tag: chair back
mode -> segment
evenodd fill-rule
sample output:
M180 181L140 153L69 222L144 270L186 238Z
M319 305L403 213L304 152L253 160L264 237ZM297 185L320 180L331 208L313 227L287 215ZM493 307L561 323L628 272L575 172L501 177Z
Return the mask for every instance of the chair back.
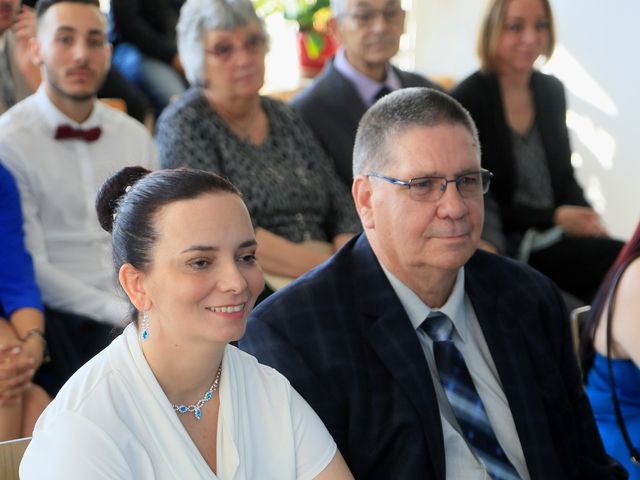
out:
M0 442L0 479L5 480L19 480L19 466L26 449L31 440L31 437L30 437Z
M579 355L580 342L582 327L586 318L587 313L590 311L591 307L590 305L586 305L573 309L570 314L570 320L573 344L575 353L578 357L578 361L580 360Z

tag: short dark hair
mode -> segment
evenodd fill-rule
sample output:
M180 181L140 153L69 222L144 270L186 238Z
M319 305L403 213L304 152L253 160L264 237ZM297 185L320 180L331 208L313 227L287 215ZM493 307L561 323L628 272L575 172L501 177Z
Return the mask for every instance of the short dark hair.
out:
M81 4L92 5L100 9L100 5L99 0L39 0L36 5L36 16L38 20L44 15L49 8L56 4L61 3L76 3Z
M148 271L152 259L151 251L158 237L154 227L154 219L159 210L166 205L179 201L193 199L208 193L230 193L241 197L241 193L232 183L216 174L205 171L187 168L168 169L151 172L144 167L136 166L123 168L108 179L99 190L96 199L96 210L100 224L104 229L112 234L112 243L114 267L117 274L123 264L128 263L141 271ZM131 318L136 320L135 309L132 305Z
M459 124L465 127L472 136L477 149L478 157L480 157L480 147L477 129L470 115L462 105L450 96L435 89L419 87L398 90L384 97L370 108L361 119L359 125L356 136L353 155L353 177L366 174L370 171L383 171L392 157L389 153L388 146L392 143L390 139L402 133L408 128L415 126L429 127L444 124Z

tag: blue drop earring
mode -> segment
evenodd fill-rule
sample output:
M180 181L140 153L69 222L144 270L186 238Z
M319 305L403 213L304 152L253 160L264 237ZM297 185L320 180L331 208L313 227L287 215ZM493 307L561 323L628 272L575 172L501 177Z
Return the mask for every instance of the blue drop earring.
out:
M143 310L143 315L141 329L141 334L140 334L142 341L146 341L149 337L149 318L147 310Z

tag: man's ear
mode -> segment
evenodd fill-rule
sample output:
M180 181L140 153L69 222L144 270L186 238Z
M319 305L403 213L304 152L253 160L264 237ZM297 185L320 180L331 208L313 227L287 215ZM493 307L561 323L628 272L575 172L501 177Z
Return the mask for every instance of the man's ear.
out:
M341 45L343 44L342 37L340 30L340 22L336 17L331 17L327 23L327 29L330 35L332 35L335 40Z
M40 46L38 41L37 36L29 38L29 48L31 60L34 65L40 65L43 63L40 54Z
M371 229L375 228L372 200L373 193L370 179L366 176L362 175L358 175L354 179L352 186L352 194L356 208L361 220L362 224L365 229Z
M136 308L139 311L150 310L152 303L145 288L144 277L144 273L137 269L129 263L125 263L120 268L118 276L121 285L131 302Z

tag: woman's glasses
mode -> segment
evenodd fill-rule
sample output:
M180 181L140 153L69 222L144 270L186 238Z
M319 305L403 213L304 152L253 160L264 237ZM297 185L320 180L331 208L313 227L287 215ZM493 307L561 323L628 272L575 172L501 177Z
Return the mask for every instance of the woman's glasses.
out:
M209 48L205 48L205 53L220 61L224 62L228 61L233 57L235 53L243 49L250 54L256 54L264 52L266 45L266 39L265 35L258 33L250 35L242 44L236 44L226 41L222 41Z

